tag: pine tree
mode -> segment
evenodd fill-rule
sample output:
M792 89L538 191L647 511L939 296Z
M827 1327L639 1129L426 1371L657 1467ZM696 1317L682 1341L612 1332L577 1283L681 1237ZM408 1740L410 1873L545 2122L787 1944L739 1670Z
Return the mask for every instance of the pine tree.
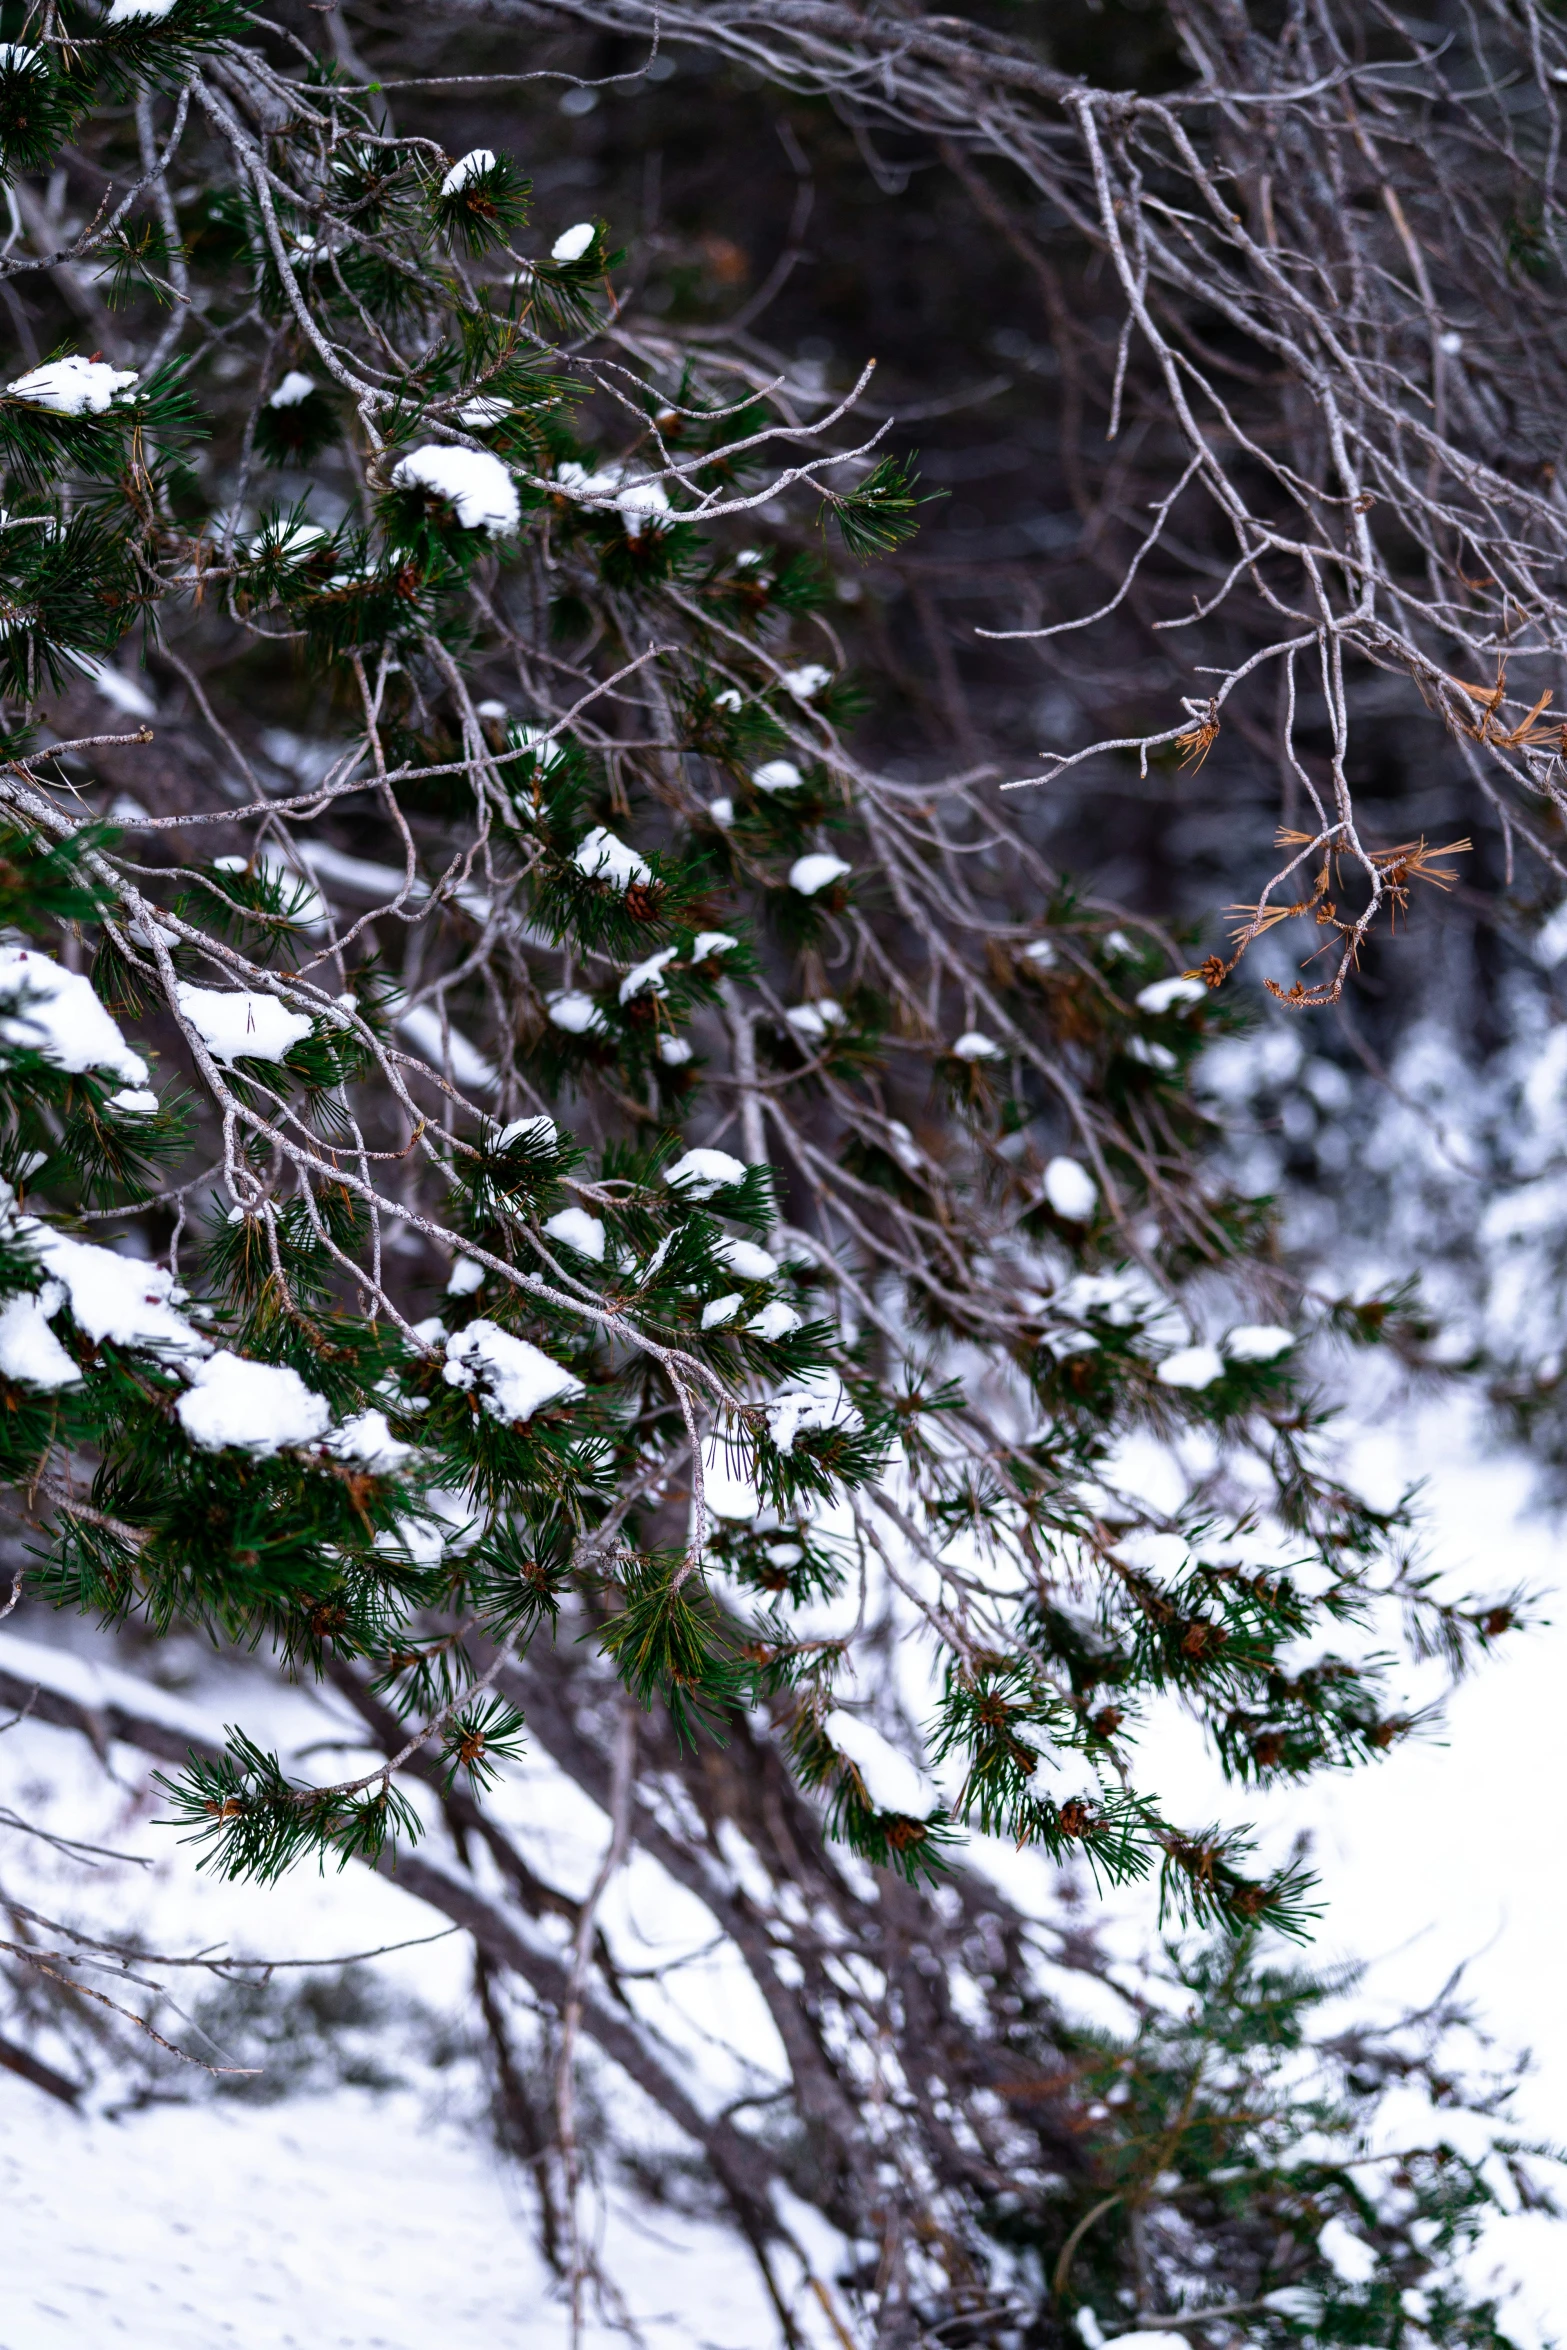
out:
M578 1910L575 1966L521 1956L424 1847L433 1829L516 1861L483 1799L526 1740L542 1740L632 1837L711 1892L712 1852L680 1847L653 1795L685 1774L784 1883L792 1866L900 1979L906 2027L887 2121L853 2115L823 2019L837 2006L869 2046L875 2002L800 1933L815 2045L815 2167L730 2123L692 2129L765 2264L787 2175L868 2255L841 2286L867 2338L1055 2341L1198 2304L1214 2273L1263 2341L1499 2341L1494 2310L1462 2288L1456 2258L1500 2188L1483 2155L1415 2150L1380 2200L1356 2184L1355 2070L1437 2060L1329 2048L1320 2096L1288 2106L1316 1985L1267 1951L1312 1921L1307 1872L1256 1862L1244 1823L1173 1817L1138 1761L1139 1720L1172 1694L1200 1721L1238 1790L1373 1761L1409 1731L1393 1651L1471 1659L1518 1620L1517 1593L1453 1600L1420 1571L1408 1506L1379 1511L1342 1483L1312 1347L1336 1317L1359 1336L1398 1331L1386 1299L1342 1308L1282 1271L1267 1211L1218 1181L1190 1081L1196 1055L1237 1020L1198 969L1202 944L1097 902L1049 864L1031 807L966 774L915 786L866 762L840 628L928 495L855 392L822 416L745 349L636 317L607 221L533 234L525 155L444 151L309 39L217 0L121 0L93 26L34 11L0 57L0 144L16 190L83 154L111 196L62 246L9 257L11 277L54 265L88 315L0 389L3 790L0 1327L3 1475L34 1548L12 1594L157 1636L190 1628L346 1695L364 1723L366 1767L306 1781L247 1724L161 1770L167 1817L221 1876L367 1861L449 1909L559 2007L570 2288L584 2289L569 2103L574 2035L665 2078L592 1987L593 1903ZM1022 1926L963 1864L971 1830L1119 1885L1156 1879L1189 2006L1121 2041L1074 2034L1030 1992ZM928 1994L944 2065L916 2079L918 1949L983 1982L984 2032ZM135 703L138 656L179 714L136 729L67 731L87 678ZM730 1886L724 1918L777 1989L766 1929ZM1156 1508L1130 1462L1153 1444L1181 1494Z

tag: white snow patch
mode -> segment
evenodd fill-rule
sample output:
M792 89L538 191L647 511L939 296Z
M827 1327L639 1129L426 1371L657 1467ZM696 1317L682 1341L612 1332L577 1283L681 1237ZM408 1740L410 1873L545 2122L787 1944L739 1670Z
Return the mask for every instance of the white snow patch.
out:
M521 517L516 486L502 461L489 452L427 443L399 461L390 477L396 487L426 489L451 503L462 526L500 536L515 530Z
M1274 1360L1292 1349L1296 1342L1294 1333L1279 1325L1242 1325L1232 1330L1224 1342L1222 1351L1231 1361L1250 1362L1266 1362Z
M485 1268L476 1261L465 1256L459 1256L454 1263L446 1288L446 1294L453 1296L463 1296L473 1294L481 1287L485 1276Z
M704 1496L707 1509L714 1517L733 1522L754 1520L759 1507L759 1495L746 1475L743 1449L735 1439L715 1433L704 1441L702 1452Z
M172 1274L165 1269L76 1238L28 1217L17 1220L16 1236L32 1247L55 1282L64 1285L77 1326L96 1343L108 1339L119 1345L190 1357L207 1353L209 1344L168 1301L175 1285Z
M78 653L70 656L105 699L126 715L145 720L156 717L156 702L137 680L127 675L105 659Z
M1045 1196L1051 1208L1066 1221L1086 1223L1094 1216L1098 1199L1098 1187L1092 1176L1078 1161L1066 1156L1056 1156L1047 1164L1043 1179Z
M580 261L592 246L597 231L593 222L578 222L562 232L555 240L551 249L551 257L555 262L568 265Z
M744 1280L753 1282L771 1279L777 1272L777 1261L768 1251L747 1240L724 1236L715 1244L715 1254Z
M395 1025L419 1055L437 1069L449 1068L453 1082L466 1091L489 1091L497 1081L494 1067L461 1032L448 1023L444 1028L438 1011L432 1003L398 1009L394 1014Z
M568 1206L550 1217L542 1227L546 1234L569 1245L583 1255L597 1262L602 1262L605 1254L606 1234L603 1222L580 1207Z
M581 1380L535 1347L483 1318L447 1338L445 1381L466 1390L478 1384L486 1411L506 1423L527 1422L536 1411L584 1392Z
M1375 2274L1378 2263L1376 2251L1352 2231L1342 2217L1334 2216L1321 2230L1318 2239L1318 2250L1341 2281L1351 2285L1364 2284Z
M0 1371L5 1377L26 1386L49 1392L83 1383L81 1369L50 1328L49 1320L65 1301L66 1291L59 1281L49 1281L37 1295L24 1293L10 1297L0 1309Z
M956 1039L950 1048L951 1057L973 1062L1004 1058L1003 1048L981 1031L968 1031Z
M741 1183L747 1171L744 1163L721 1151L709 1148L695 1148L688 1151L672 1166L665 1170L664 1181L694 1199L709 1199L718 1189Z
M782 1301L774 1300L765 1305L745 1326L747 1330L768 1341L775 1341L801 1327L803 1318L797 1311Z
M330 1407L291 1367L252 1361L223 1348L191 1371L192 1384L176 1403L176 1415L193 1443L206 1452L234 1448L258 1457L270 1457L286 1446L313 1444L325 1435L331 1423Z
M314 393L317 388L313 379L299 370L289 370L269 397L267 404L273 410L299 406Z
M621 514L626 535L634 540L646 529L661 530L671 510L668 496L661 482L650 478L639 478L629 483L618 492L614 503Z
M1173 1352L1159 1365L1156 1376L1160 1383L1172 1388L1196 1391L1205 1389L1223 1376L1224 1365L1220 1353L1210 1345L1196 1344Z
M1173 1009L1201 1002L1209 991L1201 979L1178 976L1153 983L1140 990L1135 999L1138 1008L1153 1016L1163 1015Z
M90 360L74 354L47 362L6 386L9 395L67 416L106 412L113 399L139 382L135 371L118 370L101 361ZM163 9L147 7L146 13L163 13ZM116 0L116 7L124 6L126 0Z
M842 1007L834 998L820 998L812 1002L789 1007L784 1014L785 1022L799 1038L809 1043L823 1042L829 1030L845 1025L847 1017Z
M357 1464L375 1474L393 1473L413 1454L416 1448L392 1436L385 1413L378 1408L367 1408L344 1422L326 1438L326 1449L337 1458Z
M686 1039L665 1034L659 1037L657 1049L660 1061L668 1067L682 1067L693 1059L693 1047Z
M624 891L635 883L647 883L651 878L651 869L643 858L606 828L597 826L580 842L571 862L589 878L604 880Z
M821 1727L829 1743L854 1767L871 1806L880 1813L924 1820L935 1807L936 1795L915 1765L868 1723L836 1707L827 1714Z
M176 984L176 1002L183 1017L202 1038L217 1061L230 1068L239 1056L279 1062L294 1045L312 1032L313 1022L307 1014L293 1012L275 995L251 991L216 991L180 982Z
M720 956L737 948L739 941L733 935L717 930L700 932L694 939L691 951L691 962L696 963Z
M665 996L667 991L662 975L669 964L678 958L678 947L669 947L656 953L628 971L619 988L619 1001L623 1007L641 993L650 991L657 996Z
M441 184L440 192L444 197L457 193L474 179L485 175L495 167L497 159L495 153L487 149L479 148L466 153L451 166Z
M0 1041L39 1052L46 1060L68 1071L106 1070L136 1087L149 1076L146 1060L127 1047L116 1024L98 999L87 976L68 971L34 947L0 947L0 1003L7 1007L0 1019Z
M578 1035L607 1033L607 1023L599 1007L590 996L574 990L557 990L550 993L545 1000L550 1023L566 1032Z
M832 681L832 671L819 663L807 663L794 670L783 673L781 681L786 690L794 697L801 700L809 700L826 688Z
M701 1328L705 1330L726 1325L733 1321L744 1302L742 1294L736 1291L710 1301L704 1308L701 1317Z
M791 1452L798 1434L841 1428L854 1432L863 1427L862 1415L853 1403L840 1377L832 1370L822 1369L802 1374L765 1408L771 1440L783 1455Z
M800 895L811 897L853 871L849 863L829 852L815 852L797 859L789 871L789 884Z
M801 788L804 780L799 767L783 757L765 763L753 772L751 780L758 789L768 794Z
M559 1131L553 1119L546 1114L539 1114L513 1120L497 1132L491 1147L500 1152L520 1141L526 1141L533 1149L541 1151L556 1151L560 1143Z

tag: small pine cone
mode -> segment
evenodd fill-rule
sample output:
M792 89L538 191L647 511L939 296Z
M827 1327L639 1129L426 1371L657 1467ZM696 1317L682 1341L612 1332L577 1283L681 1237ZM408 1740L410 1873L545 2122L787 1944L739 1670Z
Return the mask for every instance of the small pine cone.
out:
M657 883L633 882L627 889L625 895L626 910L633 920L647 922L656 919L663 892Z

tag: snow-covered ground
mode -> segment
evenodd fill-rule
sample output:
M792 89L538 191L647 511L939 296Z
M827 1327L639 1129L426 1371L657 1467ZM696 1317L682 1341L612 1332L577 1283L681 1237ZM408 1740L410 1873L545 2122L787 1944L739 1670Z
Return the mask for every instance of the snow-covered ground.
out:
M205 2100L112 2118L76 2116L0 2072L0 2350L122 2342L130 2350L434 2350L553 2350L567 2338L563 2307L533 2246L529 2188L491 2152L474 2116L473 2078L458 2065L448 2079L380 2095L344 2088L264 2106ZM1262 1825L1269 1852L1309 1827L1326 1903L1317 1954L1372 1962L1361 2000L1397 2008L1432 1996L1457 1965L1502 2048L1530 2046L1537 2062L1520 2110L1541 2138L1567 2137L1567 2010L1558 1993L1567 1915L1557 1792L1567 1775L1567 1608L1558 1621L1511 1640L1451 1701L1445 1734L1408 1743L1379 1766L1269 1803ZM200 1882L135 1796L108 1788L81 1740L30 1723L0 1739L0 1803L72 1823L74 1833L161 1855L155 1873L99 1879L0 1828L0 1884L54 1885L82 1911L136 1919L180 1949L215 1940L279 1956L344 1953L431 1932L431 1913L365 1872L292 1878L273 1893ZM1388 1498L1414 1476L1426 1477L1433 1564L1451 1564L1480 1586L1561 1584L1561 1536L1529 1510L1529 1476L1521 1463L1485 1457L1459 1408L1370 1423L1355 1445L1357 1475ZM777 2329L747 2258L716 2230L674 2213L638 2214L616 2196L593 2219L650 2350L772 2350ZM703 2067L776 2063L765 2018L717 1960L675 1976L661 2026L681 2039L694 2017L712 2032ZM1524 2216L1499 2223L1488 2256L1521 2280L1510 2318L1520 2341L1546 2341L1567 2309L1567 2229ZM604 1825L581 1795L520 1783L507 1807L541 1867L567 1884L590 1873ZM1190 1727L1174 1712L1154 1726L1148 1757L1176 1814L1235 1813ZM614 1892L611 1933L660 1952L700 1932L639 1862ZM467 1974L463 1942L457 1936L379 1961L381 1973L433 2010L456 2010ZM1132 1941L1150 1932L1148 1913L1124 1907L1118 1931ZM1012 1891L1044 1890L1048 1878L1018 1868ZM222 1692L202 1691L202 1715L223 1719ZM601 2350L612 2331L599 2319L588 2337Z
M0 2280L0 2346L12 2350L382 2350L555 2350L568 2338L565 2312L531 2240L517 2185L474 2132L432 2122L417 2098L348 2091L261 2108L221 2105L154 2109L121 2123L84 2121L8 2078L0 2098L0 2201L5 2214ZM617 2204L610 2215L603 2257L627 2294L648 2350L763 2350L775 2333L746 2260L716 2229L649 2222ZM628 2339L594 2319L584 2331L591 2350Z
M1428 1561L1485 1592L1523 1583L1541 1594L1545 1623L1508 1639L1449 1699L1441 1727L1398 1746L1379 1766L1326 1780L1258 1807L1268 1855L1281 1859L1295 1833L1308 1832L1324 1905L1315 1955L1368 1961L1369 1974L1354 2003L1361 2010L1423 2005L1462 1967L1462 1989L1502 2053L1531 2050L1535 2064L1515 2110L1538 2139L1567 2146L1567 2004L1561 1995L1567 1934L1567 1842L1561 1799L1567 1768L1567 1533L1531 1508L1531 1475L1521 1459L1486 1456L1465 1407L1455 1404L1363 1427L1353 1444L1352 1471L1373 1500L1390 1503L1412 1480L1421 1480ZM1561 2340L1567 2327L1567 2226L1520 2214L1494 2224L1482 2273L1500 2266L1520 2283L1508 2320L1522 2342ZM1189 1724L1173 1712L1159 1727L1159 1786L1176 1816L1233 1815L1235 1806Z

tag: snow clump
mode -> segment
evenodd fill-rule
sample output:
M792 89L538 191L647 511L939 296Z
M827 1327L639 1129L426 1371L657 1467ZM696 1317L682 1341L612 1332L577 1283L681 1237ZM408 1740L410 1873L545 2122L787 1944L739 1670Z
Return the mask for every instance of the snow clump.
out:
M954 1041L949 1050L953 1058L974 1062L1003 1058L1003 1048L982 1032L976 1030L966 1032Z
M714 1254L744 1280L755 1282L772 1278L778 1270L777 1262L768 1251L747 1240L723 1236L715 1243Z
M492 1146L496 1151L505 1150L520 1141L526 1141L534 1150L558 1150L560 1139L554 1120L545 1113L512 1120L494 1135Z
M175 1412L191 1441L203 1452L234 1448L259 1458L272 1457L284 1447L315 1443L327 1434L332 1415L327 1400L307 1387L297 1372L288 1366L252 1361L223 1348L193 1370L191 1387L179 1398Z
M601 1263L605 1254L606 1235L603 1222L580 1207L569 1206L552 1215L542 1226L545 1233L573 1248L580 1254Z
M1377 2271L1378 2254L1363 2238L1353 2233L1342 2217L1333 2216L1319 2232L1318 2251L1342 2282L1352 2285L1366 2284Z
M139 383L136 371L117 370L103 362L72 355L48 361L5 387L10 395L66 416L105 413L115 398ZM164 13L148 5L142 13ZM126 0L116 0L117 10Z
M0 1371L22 1383L49 1390L80 1383L82 1373L48 1326L67 1302L78 1328L97 1345L105 1340L169 1357L195 1359L209 1351L209 1344L169 1302L176 1291L172 1274L165 1269L73 1237L29 1216L10 1221L10 1234L34 1253L49 1276L36 1294L11 1297L0 1310Z
M769 794L802 787L804 779L798 766L788 759L778 758L766 762L754 771L751 779L756 788Z
M510 533L518 527L520 512L517 489L505 465L489 451L426 444L399 461L392 471L392 483L399 488L423 488L451 503L461 526L483 530L494 536Z
M579 261L591 249L596 233L595 223L579 222L566 229L555 240L551 249L551 257L556 263L568 265Z
M809 1043L821 1043L829 1030L844 1025L848 1016L836 999L822 998L813 1002L789 1007L784 1014L784 1019L796 1036Z
M1224 1342L1223 1353L1229 1360L1237 1362L1271 1362L1292 1349L1295 1344L1295 1334L1279 1325L1243 1325L1232 1330Z
M810 898L852 872L848 863L830 852L817 852L798 859L789 870L789 884L799 894Z
M1093 1217L1098 1202L1098 1187L1091 1175L1079 1162L1067 1156L1057 1156L1048 1163L1043 1178L1045 1196L1052 1210L1066 1221L1086 1223Z
M181 1015L200 1035L217 1061L230 1068L238 1056L280 1062L294 1045L310 1034L314 1023L308 1015L291 1011L277 996L257 992L208 990L182 982L176 984L176 1002Z
M589 878L602 880L624 891L634 884L645 884L652 879L651 869L643 858L605 827L595 827L580 843L572 859L574 866Z
M388 1474L397 1470L416 1448L392 1436L384 1411L368 1408L347 1420L326 1439L325 1449L335 1457L363 1468L374 1474Z
M0 1309L0 1372L11 1381L50 1393L82 1383L82 1370L48 1325L65 1301L66 1291L60 1282L50 1281L36 1294L22 1293L8 1298Z
M457 1388L479 1390L485 1409L495 1418L511 1424L528 1421L536 1411L584 1392L582 1381L538 1349L486 1319L478 1319L446 1340L445 1382Z
M1169 1356L1159 1365L1156 1376L1160 1383L1169 1387L1195 1391L1203 1390L1223 1376L1224 1362L1215 1347L1203 1344L1197 1344L1178 1350Z
M870 1724L835 1707L825 1717L821 1726L828 1743L854 1768L870 1805L880 1814L925 1820L936 1807L937 1797L916 1767Z
M863 1420L837 1373L824 1369L804 1373L765 1408L771 1439L780 1453L790 1454L798 1434L842 1428L852 1433L863 1427Z
M546 999L548 1018L553 1025L568 1033L578 1035L607 1033L607 1024L600 1009L591 997L578 991L557 990L551 992Z
M442 196L450 196L459 192L473 180L483 176L495 168L497 159L495 153L487 149L479 148L466 153L453 164L442 181L440 192Z
M72 1073L103 1069L139 1088L149 1075L146 1060L130 1050L84 974L70 972L33 947L0 947L0 1042L39 1052L45 1060Z
M316 386L312 378L298 370L289 370L269 398L267 404L271 409L284 409L300 405L315 392Z
M768 1341L776 1341L802 1326L802 1316L787 1304L776 1300L763 1307L745 1326L747 1330Z
M623 1007L645 991L661 997L668 993L662 975L669 964L678 958L678 947L668 947L629 970L622 982L619 991L619 1002Z
M747 1171L744 1163L719 1150L708 1148L695 1148L688 1151L671 1167L665 1170L664 1181L697 1200L711 1198L718 1189L742 1183Z
M627 536L635 541L645 529L662 530L671 511L669 498L661 482L651 478L638 478L620 490L615 500Z
M63 1288L78 1327L97 1344L108 1338L119 1345L179 1356L197 1356L208 1352L208 1343L169 1302L176 1289L172 1274L163 1268L78 1239L29 1217L16 1222L15 1235L33 1248L47 1270Z
M1177 1008L1201 1002L1209 992L1203 980L1180 976L1152 983L1139 991L1135 1000L1139 1010L1157 1016Z

